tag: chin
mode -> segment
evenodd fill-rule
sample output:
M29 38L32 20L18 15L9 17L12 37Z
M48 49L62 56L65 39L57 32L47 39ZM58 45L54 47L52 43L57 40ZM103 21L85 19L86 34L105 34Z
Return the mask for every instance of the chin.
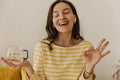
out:
M63 34L64 33L69 33L73 31L65 30L60 31L58 32Z

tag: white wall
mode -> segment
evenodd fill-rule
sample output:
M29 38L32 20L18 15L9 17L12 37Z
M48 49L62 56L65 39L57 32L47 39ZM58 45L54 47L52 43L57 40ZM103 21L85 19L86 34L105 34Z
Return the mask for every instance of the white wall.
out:
M0 56L4 56L6 47L9 45L20 45L24 48L29 50L29 60L32 62L33 51L34 47L38 40L43 39L46 35L45 29L46 20L48 9L50 5L54 0L8 0L0 0ZM101 38L107 38L105 39L109 40L110 44L108 48L109 49L111 50L111 54L106 57L96 66L95 71L95 72L97 76L97 80L112 80L112 78L113 66L116 61L116 60L120 59L120 54L119 49L120 39L119 35L120 33L119 29L120 29L120 5L120 0L69 0L72 1L75 5L76 7L80 18L81 24L81 28L85 38L89 40L93 43L94 46L96 46L98 42Z
M111 50L111 54L110 55L105 57L96 67L95 71L97 75L97 80L112 80L111 78L112 76L114 64L116 61L116 60L120 59L120 50L119 52L120 36L119 38L120 30L119 32L120 28L120 0L81 0L80 3L80 7L79 12L81 17L82 27L84 33L86 38L93 42L94 45L96 46L98 42L101 38L106 38L110 43L109 47L107 48Z

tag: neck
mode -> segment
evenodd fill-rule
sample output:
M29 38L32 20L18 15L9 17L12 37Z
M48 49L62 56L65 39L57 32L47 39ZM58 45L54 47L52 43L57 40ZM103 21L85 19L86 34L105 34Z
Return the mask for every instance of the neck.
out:
M73 40L71 36L71 34L59 34L59 37L55 40L55 44L59 44L58 45L67 47L72 46L73 42Z

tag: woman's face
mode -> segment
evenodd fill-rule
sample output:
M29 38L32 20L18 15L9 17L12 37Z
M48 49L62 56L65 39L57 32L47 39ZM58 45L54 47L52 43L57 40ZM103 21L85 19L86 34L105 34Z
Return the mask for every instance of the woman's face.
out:
M72 32L73 27L75 20L75 16L72 11L72 10L69 5L63 2L59 2L61 3L56 4L54 8L53 9L53 22L54 26L57 30L59 33L65 33Z

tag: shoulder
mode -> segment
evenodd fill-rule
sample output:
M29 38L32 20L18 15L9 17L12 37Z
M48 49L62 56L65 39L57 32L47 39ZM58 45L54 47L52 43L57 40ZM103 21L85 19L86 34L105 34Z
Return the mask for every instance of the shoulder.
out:
M83 40L81 43L81 44L85 49L86 50L92 49L93 48L93 44L89 41L87 40Z
M36 43L35 48L41 48L48 47L48 45L50 42L50 41L43 39L44 40L40 40Z
M45 39L42 40L39 40L36 45L42 45L49 44L51 42Z
M83 48L93 48L93 44L89 41L87 40L83 40L79 43L78 47L79 46Z
M38 41L42 44L49 44L51 42L48 40L45 39Z
M84 40L78 39L79 40L75 40L76 44L85 45L91 45L93 44L89 41L85 39Z
M90 45L93 45L91 41L85 40L84 41L83 39L82 44Z

